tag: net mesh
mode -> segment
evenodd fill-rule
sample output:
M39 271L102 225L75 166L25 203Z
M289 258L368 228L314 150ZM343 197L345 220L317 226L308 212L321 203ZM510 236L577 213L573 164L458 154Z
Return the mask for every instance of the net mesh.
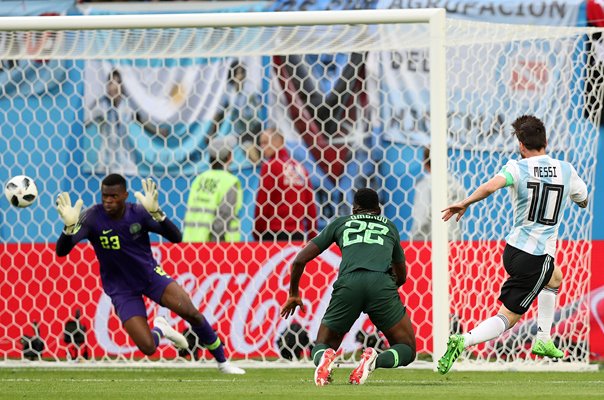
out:
M225 146L233 146L232 158L225 168L240 181L240 207L233 242L170 244L153 235L153 253L163 268L183 286L222 338L230 358L252 360L307 359L338 272L339 250L333 247L309 265L300 286L309 311L288 321L279 318L279 307L287 297L289 264L304 242L288 236L285 241L261 241L258 221L266 217L265 226L303 210L308 229L321 228L335 216L350 212L352 189L368 186L378 190L385 215L398 226L406 253L410 278L400 291L415 327L419 359L432 358L430 231L430 174L425 170L424 150L431 142L429 99L430 66L428 25L406 24L272 27L0 32L0 130L0 181L22 173L35 179L40 194L34 206L17 210L3 199L0 254L0 359L206 360L212 357L192 341L191 350L180 354L165 342L153 357L144 357L128 338L100 285L96 260L91 245L81 244L66 258L56 258L53 247L62 227L54 205L57 193L66 191L89 207L99 201L100 180L111 171L127 176L130 191L141 190L139 177L151 176L159 183L161 207L179 227L199 228L205 222L186 219L194 207L195 178L209 168ZM464 197L518 154L509 124L519 115L531 113L543 118L548 130L549 154L572 163L593 192L595 160L602 99L601 68L593 59L600 33L586 29L495 25L448 20L446 34L449 201ZM451 241L449 257L451 331L466 331L496 311L498 293L505 276L501 263L502 240L512 223L509 195L503 191L470 209L460 224L448 227ZM557 261L565 273L553 335L574 363L588 362L589 287L592 211L571 206L563 217ZM285 179L293 186L310 189L314 200L305 202L298 192L294 202L269 195L265 214L256 215L257 197L263 185L261 132L274 127L284 136L286 153L293 161ZM467 350L463 358L479 367L530 359L530 342L536 331L535 306L514 329L499 340ZM350 361L363 345L384 346L384 339L363 313L344 340L342 357ZM149 319L161 315L182 332L188 324L167 310L148 301Z

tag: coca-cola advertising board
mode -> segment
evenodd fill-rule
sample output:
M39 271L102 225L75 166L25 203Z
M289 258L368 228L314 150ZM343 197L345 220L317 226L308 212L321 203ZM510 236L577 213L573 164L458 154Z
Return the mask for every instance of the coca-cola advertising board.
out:
M280 335L292 321L299 322L314 339L330 297L333 282L337 277L340 254L335 245L308 265L300 285L307 308L305 315L297 312L293 319L285 320L279 316L280 307L287 297L291 261L303 244L271 243L239 243L234 244L155 244L153 248L156 260L191 296L193 302L218 332L232 358L275 358L280 354L276 343ZM0 252L0 359L21 357L20 338L33 334L32 322L38 322L40 336L46 341L44 357L65 358L64 326L77 309L81 310L81 322L88 329L87 341L94 357L115 356L142 357L126 334L113 310L110 299L103 293L98 273L98 265L91 245L80 244L65 258L56 257L53 244L1 244ZM481 307L465 306L458 317L465 322L464 329L497 309L498 289L505 276L500 257L504 244L500 242L464 242L451 246L451 258L475 261L451 264L451 304L464 304L466 300L463 287L473 286L478 294ZM415 327L418 353L431 353L431 277L430 246L404 243L408 267L408 281L399 291ZM593 360L600 358L604 350L604 278L594 272L591 279L592 290L589 304L591 311L590 347ZM147 301L149 319L161 314L182 332L188 325L167 309ZM361 328L371 332L374 328L364 313L345 338L343 348L349 350L357 349L354 334ZM576 289L572 282L565 282L558 301L562 306L586 301L575 294ZM604 259L604 242L592 242L592 265L599 266ZM175 357L175 351L166 341L154 357ZM568 262L567 258L559 252L558 263ZM536 306L524 318L534 318ZM490 284L479 277L485 273ZM562 249L570 245L562 243Z

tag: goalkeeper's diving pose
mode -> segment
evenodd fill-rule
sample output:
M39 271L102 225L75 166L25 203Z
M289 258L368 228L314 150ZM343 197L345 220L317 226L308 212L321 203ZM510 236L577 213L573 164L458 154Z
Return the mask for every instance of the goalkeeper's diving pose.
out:
M455 215L458 222L470 205L484 199L503 187L510 187L514 212L514 225L507 237L502 259L508 278L502 286L499 298L501 305L497 314L485 320L464 335L453 335L449 338L446 352L439 361L437 369L442 374L447 373L464 348L497 338L517 323L536 298L538 298L538 334L532 348L532 354L554 358L562 358L565 353L556 347L550 335L553 322L557 294L563 278L560 267L555 264L556 241L560 222L569 198L583 209L588 205L588 193L586 185L572 165L565 161L552 158L546 154L547 141L545 127L542 121L532 115L523 115L511 123L518 142L521 160L509 160L499 173L476 189L467 199L443 209L443 220L447 221Z
M161 338L165 337L174 343L177 348L188 348L187 339L170 326L163 317L156 318L152 330L149 325L143 295L171 310L188 322L202 344L210 351L217 361L219 371L229 374L243 374L245 371L229 363L225 356L224 347L217 335L204 317L193 304L189 296L154 260L148 232L158 233L173 243L181 242L182 236L180 231L166 216L159 207L157 186L151 178L142 181L143 193L137 192L133 195L141 204L127 203L128 193L125 178L118 174L109 174L101 183L101 203L88 208L80 215L83 203L80 198L72 207L69 194L64 192L59 195L57 201L57 210L65 225L56 245L56 252L59 257L66 256L80 240L88 239L94 248L100 267L101 279L104 291L111 299L117 314L127 332L142 353L152 355L156 350Z

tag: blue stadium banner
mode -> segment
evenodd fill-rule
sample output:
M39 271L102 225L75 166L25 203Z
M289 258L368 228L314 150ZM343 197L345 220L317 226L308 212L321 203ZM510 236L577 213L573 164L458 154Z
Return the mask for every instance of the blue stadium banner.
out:
M375 7L379 9L444 8L447 12L447 17L484 22L530 25L573 26L584 26L586 20L585 15L584 0L533 0L529 1L523 0L458 0L454 1L448 0L379 0Z
M471 0L359 0L341 1L333 0L276 0L270 10L275 11L337 10L376 9L403 9L442 8L446 9L448 17L485 22L534 25L571 26L584 26L586 22L585 0L579 0Z

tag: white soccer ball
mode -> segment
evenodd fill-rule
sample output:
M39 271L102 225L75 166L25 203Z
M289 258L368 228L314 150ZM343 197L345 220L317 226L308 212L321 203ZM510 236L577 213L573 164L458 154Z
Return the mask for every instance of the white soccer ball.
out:
M13 206L22 208L30 206L36 199L38 195L37 187L33 179L24 175L18 175L20 176L15 176L8 181L5 186L5 195L8 200Z

